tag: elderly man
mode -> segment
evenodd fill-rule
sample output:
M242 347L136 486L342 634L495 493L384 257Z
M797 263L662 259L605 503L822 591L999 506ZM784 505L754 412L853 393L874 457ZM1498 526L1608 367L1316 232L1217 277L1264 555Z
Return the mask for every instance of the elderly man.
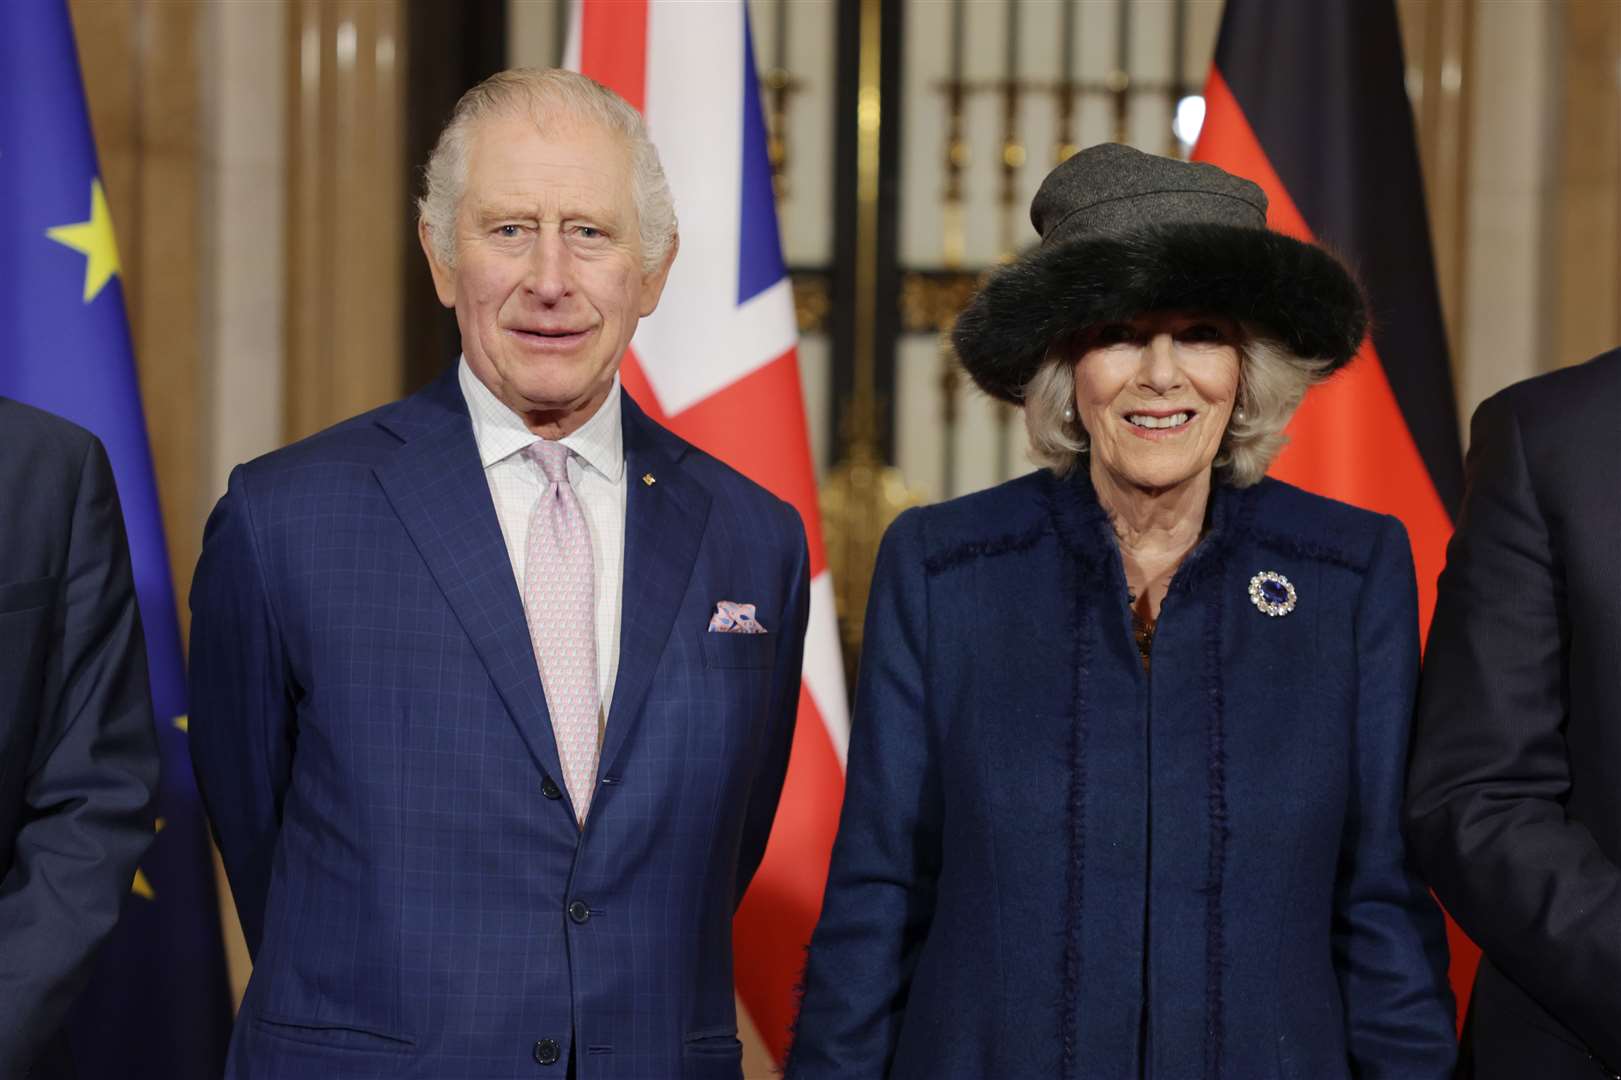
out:
M1619 348L1587 362L1516 384L1485 402L1474 416L1467 493L1440 587L1422 681L1406 804L1412 856L1440 899L1483 952L1461 1041L1460 1075L1481 1080L1621 1077L1621 559L1621 352Z
M456 310L464 355L428 389L238 468L210 522L192 596L193 752L255 966L234 1035L229 1077L578 1077L583 1080L740 1076L730 941L731 916L762 855L789 755L808 602L807 550L793 509L653 423L621 390L617 371L640 318L653 312L677 249L675 215L657 157L634 110L605 88L567 71L507 71L474 88L460 101L429 162L419 232L442 302Z
M101 443L89 432L55 416L0 397L0 1078L73 1076L62 1023L90 976L93 951L114 927L139 860L153 839L151 806L159 771L145 648L124 527L110 464Z

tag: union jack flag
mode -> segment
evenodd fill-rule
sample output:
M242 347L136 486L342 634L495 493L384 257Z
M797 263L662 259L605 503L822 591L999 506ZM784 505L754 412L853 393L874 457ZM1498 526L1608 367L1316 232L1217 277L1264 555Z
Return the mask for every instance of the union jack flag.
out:
M787 1045L794 986L820 905L842 795L848 719L831 584L823 544L797 355L797 330L792 293L781 251L760 94L743 2L694 4L673 0L587 0L576 7L564 63L610 87L643 112L671 186L680 220L681 248L657 311L641 322L622 369L623 384L649 415L796 506L805 521L813 576L798 725L781 805L763 862L733 924L739 998L768 1048L780 1062Z

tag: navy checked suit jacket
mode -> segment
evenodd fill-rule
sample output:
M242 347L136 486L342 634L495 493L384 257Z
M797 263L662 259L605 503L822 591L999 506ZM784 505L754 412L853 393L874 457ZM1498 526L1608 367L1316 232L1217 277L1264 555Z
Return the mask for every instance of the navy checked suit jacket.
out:
M732 914L762 855L789 755L808 606L808 561L802 524L792 508L655 424L624 396L623 429L629 479L620 664L590 816L580 831L569 804L517 589L453 368L426 390L238 468L209 522L193 591L191 750L255 965L232 1042L229 1078L561 1077L572 1055L580 1080L740 1077L730 937ZM708 633L718 600L756 603L765 635Z

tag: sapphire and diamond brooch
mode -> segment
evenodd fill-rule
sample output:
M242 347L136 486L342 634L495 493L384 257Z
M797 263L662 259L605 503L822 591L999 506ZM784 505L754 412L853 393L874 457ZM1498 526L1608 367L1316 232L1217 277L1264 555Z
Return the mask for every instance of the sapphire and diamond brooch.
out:
M1255 574L1249 582L1248 595L1257 608L1266 615L1273 617L1284 616L1293 611L1296 605L1297 594L1294 586L1283 574L1268 570Z

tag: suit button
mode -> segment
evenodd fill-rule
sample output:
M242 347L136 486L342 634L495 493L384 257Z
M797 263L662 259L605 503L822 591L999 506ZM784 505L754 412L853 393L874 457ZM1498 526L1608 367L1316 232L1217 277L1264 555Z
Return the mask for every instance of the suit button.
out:
M567 907L567 914L572 921L578 924L582 924L588 921L591 913L587 904L580 900L575 900Z
M560 1049L558 1044L555 1040L548 1038L539 1041L534 1045L533 1056L535 1061L540 1065L549 1066L557 1063L560 1058Z
M543 796L549 799L554 800L560 799L562 794L560 789L554 780L548 776L544 778L541 787L541 792Z

